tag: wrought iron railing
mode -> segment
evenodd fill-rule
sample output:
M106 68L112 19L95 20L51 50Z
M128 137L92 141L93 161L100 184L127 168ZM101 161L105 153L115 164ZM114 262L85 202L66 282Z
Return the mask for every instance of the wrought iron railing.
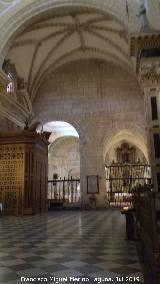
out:
M70 179L66 179L65 176L62 180L62 178L53 180L48 180L48 194L47 199L55 203L59 203L68 204L79 203L80 201L80 179L78 178L74 179L71 177Z
M120 164L111 165L106 167L106 180L107 198L110 205L111 206L117 207L130 206L132 205L132 189L138 185L143 185L151 183L150 172L150 166L148 165L140 164L136 163L138 164L128 164L124 165Z

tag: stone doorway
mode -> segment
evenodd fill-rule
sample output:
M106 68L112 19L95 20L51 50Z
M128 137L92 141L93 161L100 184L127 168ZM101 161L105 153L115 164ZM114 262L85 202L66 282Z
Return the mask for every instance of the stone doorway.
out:
M49 210L56 208L58 209L63 208L78 208L80 205L81 194L80 187L80 164L79 141L79 135L75 128L70 124L66 122L62 121L51 121L53 122L46 123L43 127L44 130L50 132L48 154L48 192L47 197Z
M136 163L138 164L117 164L109 166L106 167L106 179L107 197L109 204L110 207L126 207L124 206L131 207L132 205L132 192L136 186L140 185L149 184L151 179L150 178L150 166L147 164Z

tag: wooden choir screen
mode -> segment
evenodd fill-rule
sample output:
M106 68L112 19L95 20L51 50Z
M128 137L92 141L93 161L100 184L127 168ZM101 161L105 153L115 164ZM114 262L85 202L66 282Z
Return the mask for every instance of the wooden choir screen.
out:
M5 215L17 215L32 214L46 212L47 206L47 179L48 157L48 143L45 138L38 134L28 131L19 132L6 134L0 136L0 201L3 205Z

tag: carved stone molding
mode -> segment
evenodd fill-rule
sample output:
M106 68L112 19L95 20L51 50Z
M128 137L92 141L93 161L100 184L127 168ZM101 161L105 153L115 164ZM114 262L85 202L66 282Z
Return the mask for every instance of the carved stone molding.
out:
M10 75L14 83L14 94L16 98L17 87L18 77L18 76L15 65L13 63L12 64L10 60L6 60L6 58L3 63L3 64L2 68L4 72L5 72L7 76Z
M0 90L2 93L2 90L6 90L7 86L9 82L9 81L5 73L1 71L0 74Z
M140 82L144 85L154 85L156 86L160 84L160 58L154 58L150 59L147 59L141 60L140 65L139 72L139 76Z
M6 60L5 58L2 68L6 74L11 73L16 79L17 77L17 72L14 64L9 61L11 60Z
M16 125L23 126L25 121L32 113L32 106L29 97L27 93L23 91L23 94L18 94L21 96L21 100L17 100L17 98L11 94L10 95L7 91L7 86L10 81L9 80L7 77L7 76L2 70L0 73L0 112L2 115L4 117L15 123Z
M156 34L149 33L151 34L146 34L136 35L131 38L130 50L130 54L132 58L136 58L135 59L136 72L139 78L141 84L146 86L156 86L160 84L160 33L154 33Z
M130 55L131 57L135 57L137 58L142 56L142 51L144 50L155 49L159 49L160 47L160 33L152 33L146 34L148 33L143 33L141 34L133 35L130 40Z

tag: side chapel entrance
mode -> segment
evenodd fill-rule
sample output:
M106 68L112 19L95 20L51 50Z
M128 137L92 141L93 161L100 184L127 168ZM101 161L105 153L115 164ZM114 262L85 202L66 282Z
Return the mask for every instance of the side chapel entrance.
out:
M110 165L106 165L106 183L107 197L110 207L116 207L131 206L132 198L132 191L136 186L150 183L150 176L151 178L150 167L146 160L143 156L139 157L137 148L125 142L120 145L121 146L116 148L115 155L116 161L113 160Z

